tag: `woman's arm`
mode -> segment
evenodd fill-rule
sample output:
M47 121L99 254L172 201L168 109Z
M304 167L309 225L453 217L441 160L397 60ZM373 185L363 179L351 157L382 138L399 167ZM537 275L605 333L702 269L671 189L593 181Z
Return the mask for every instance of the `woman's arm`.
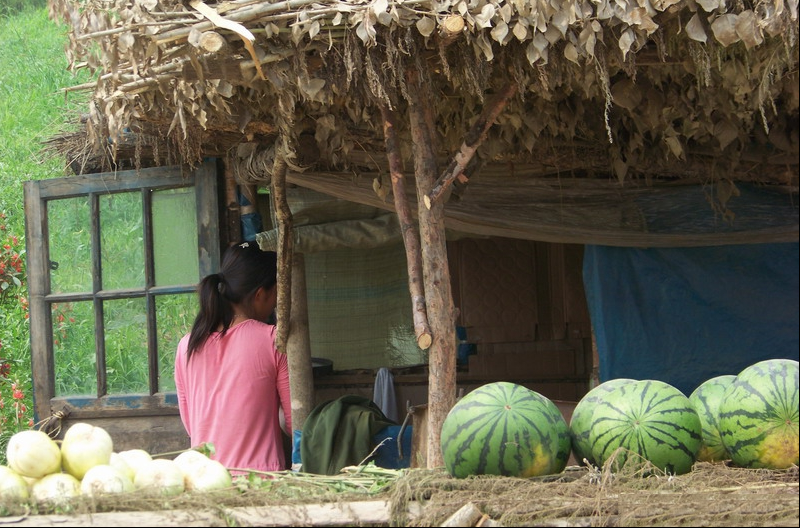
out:
M276 351L277 365L277 373L276 386L281 407L283 411L285 426L284 432L291 437L292 433L291 400L288 366L288 360L286 354Z

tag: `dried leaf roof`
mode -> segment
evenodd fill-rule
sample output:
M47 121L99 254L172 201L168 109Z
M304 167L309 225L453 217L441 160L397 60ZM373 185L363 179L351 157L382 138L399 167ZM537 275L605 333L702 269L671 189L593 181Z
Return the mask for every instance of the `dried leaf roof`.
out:
M137 132L136 144L157 144L164 135L184 162L195 163L207 154L237 157L241 178L268 179L275 147L290 157L296 167L385 171L382 105L406 115L410 74L419 76L439 140L435 150L444 160L453 155L492 94L512 83L518 88L477 152L482 162L500 162L532 176L596 176L624 178L762 181L790 186L796 192L800 132L798 128L798 0L313 0L209 2L164 0L50 0L51 15L69 22L68 55L72 68L90 68L98 80L78 88L93 91L87 127L91 144L104 146L108 137L122 149L131 130ZM404 119L398 131L405 159L409 159L411 139Z

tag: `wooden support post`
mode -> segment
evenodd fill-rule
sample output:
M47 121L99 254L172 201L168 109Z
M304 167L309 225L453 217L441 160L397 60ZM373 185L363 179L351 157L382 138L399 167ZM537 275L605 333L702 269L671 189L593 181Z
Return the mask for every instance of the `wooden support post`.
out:
M405 189L400 150L395 132L396 128L396 116L393 111L382 105L381 110L383 118L384 137L390 172L392 189L395 208L399 221L406 253L409 288L412 304L412 312L417 343L421 349L426 350L431 346L432 338L426 311L422 272L422 260L419 239L416 233L414 219L408 204Z
M483 110L478 119L465 137L459 151L453 158L447 168L433 185L429 193L424 196L424 201L426 208L430 209L433 203L437 202L456 178L461 177L465 169L480 145L485 139L489 129L494 123L497 117L507 104L510 98L516 93L517 87L516 83L508 83Z
M272 195L274 202L276 217L278 224L278 275L277 315L276 348L280 351L285 353L289 330L289 324L291 312L291 272L293 247L292 246L292 215L288 203L285 190L287 165L284 159L280 154L276 154L272 175Z
M301 430L306 419L313 408L314 400L314 389L307 307L307 293L304 255L295 251L292 258L291 289L292 297L287 349L291 398L292 422L293 430Z
M440 445L441 428L447 414L456 401L456 344L454 310L446 244L443 203L433 204L430 209L422 206L422 198L431 190L437 173L433 131L426 118L426 105L431 102L425 100L424 91L415 72L409 71L407 76L410 97L409 112L413 149L418 202L418 213L424 277L424 287L428 319L433 333L433 340L429 354L429 363L427 467L434 468L444 466Z
M226 161L224 169L225 181L225 191L226 209L224 221L226 226L221 226L221 232L224 236L223 247L240 241L242 237L240 221L241 221L241 212L236 193L237 189L237 185L233 167L235 162L233 158L229 157Z
M239 191L250 204L246 206L241 206L240 211L242 215L251 213L256 212L257 198L257 186L253 184L248 184L239 186Z

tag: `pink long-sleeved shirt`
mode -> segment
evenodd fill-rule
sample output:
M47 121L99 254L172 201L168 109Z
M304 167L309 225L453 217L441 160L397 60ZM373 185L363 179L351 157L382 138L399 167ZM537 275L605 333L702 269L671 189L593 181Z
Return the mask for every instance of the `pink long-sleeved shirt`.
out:
M195 351L187 365L188 334L183 337L178 346L175 364L175 380L181 419L194 447L205 442L212 442L215 448L214 458L228 468L249 469L264 471L278 471L286 469L279 415L279 405L284 411L287 431L291 432L291 408L287 357L274 348L275 327L253 320L247 320L231 328L221 339L219 333L213 332L202 348Z

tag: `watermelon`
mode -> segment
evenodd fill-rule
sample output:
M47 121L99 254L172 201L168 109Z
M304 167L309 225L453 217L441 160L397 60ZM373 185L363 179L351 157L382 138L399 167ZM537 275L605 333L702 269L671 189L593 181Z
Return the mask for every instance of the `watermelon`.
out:
M742 370L726 392L720 405L718 426L722 441L736 465L748 468L784 469L798 464L798 361L786 359L774 359L759 362Z
M591 453L591 445L589 441L592 418L596 405L615 387L636 380L625 378L618 378L603 382L586 393L580 400L573 411L569 424L570 435L572 444L572 451L579 464L595 465L595 460Z
M570 438L566 421L555 403L538 393L523 386L508 382L493 382L473 390L456 403L446 416L442 426L440 439L443 458L447 472L454 477L461 478L473 475L494 475L518 477L528 477L560 473L565 469L570 452Z
M697 457L698 461L705 461L709 462L727 460L731 458L722 442L718 428L719 408L726 390L736 379L736 375L721 375L707 380L697 387L689 397L700 418L702 429L702 443Z
M621 384L609 391L597 405L593 417L589 439L595 461L603 467L612 457L618 469L627 464L637 466L646 461L668 474L684 474L691 470L701 445L702 431L700 419L689 399L678 389L664 382L655 380L642 380L631 383Z

